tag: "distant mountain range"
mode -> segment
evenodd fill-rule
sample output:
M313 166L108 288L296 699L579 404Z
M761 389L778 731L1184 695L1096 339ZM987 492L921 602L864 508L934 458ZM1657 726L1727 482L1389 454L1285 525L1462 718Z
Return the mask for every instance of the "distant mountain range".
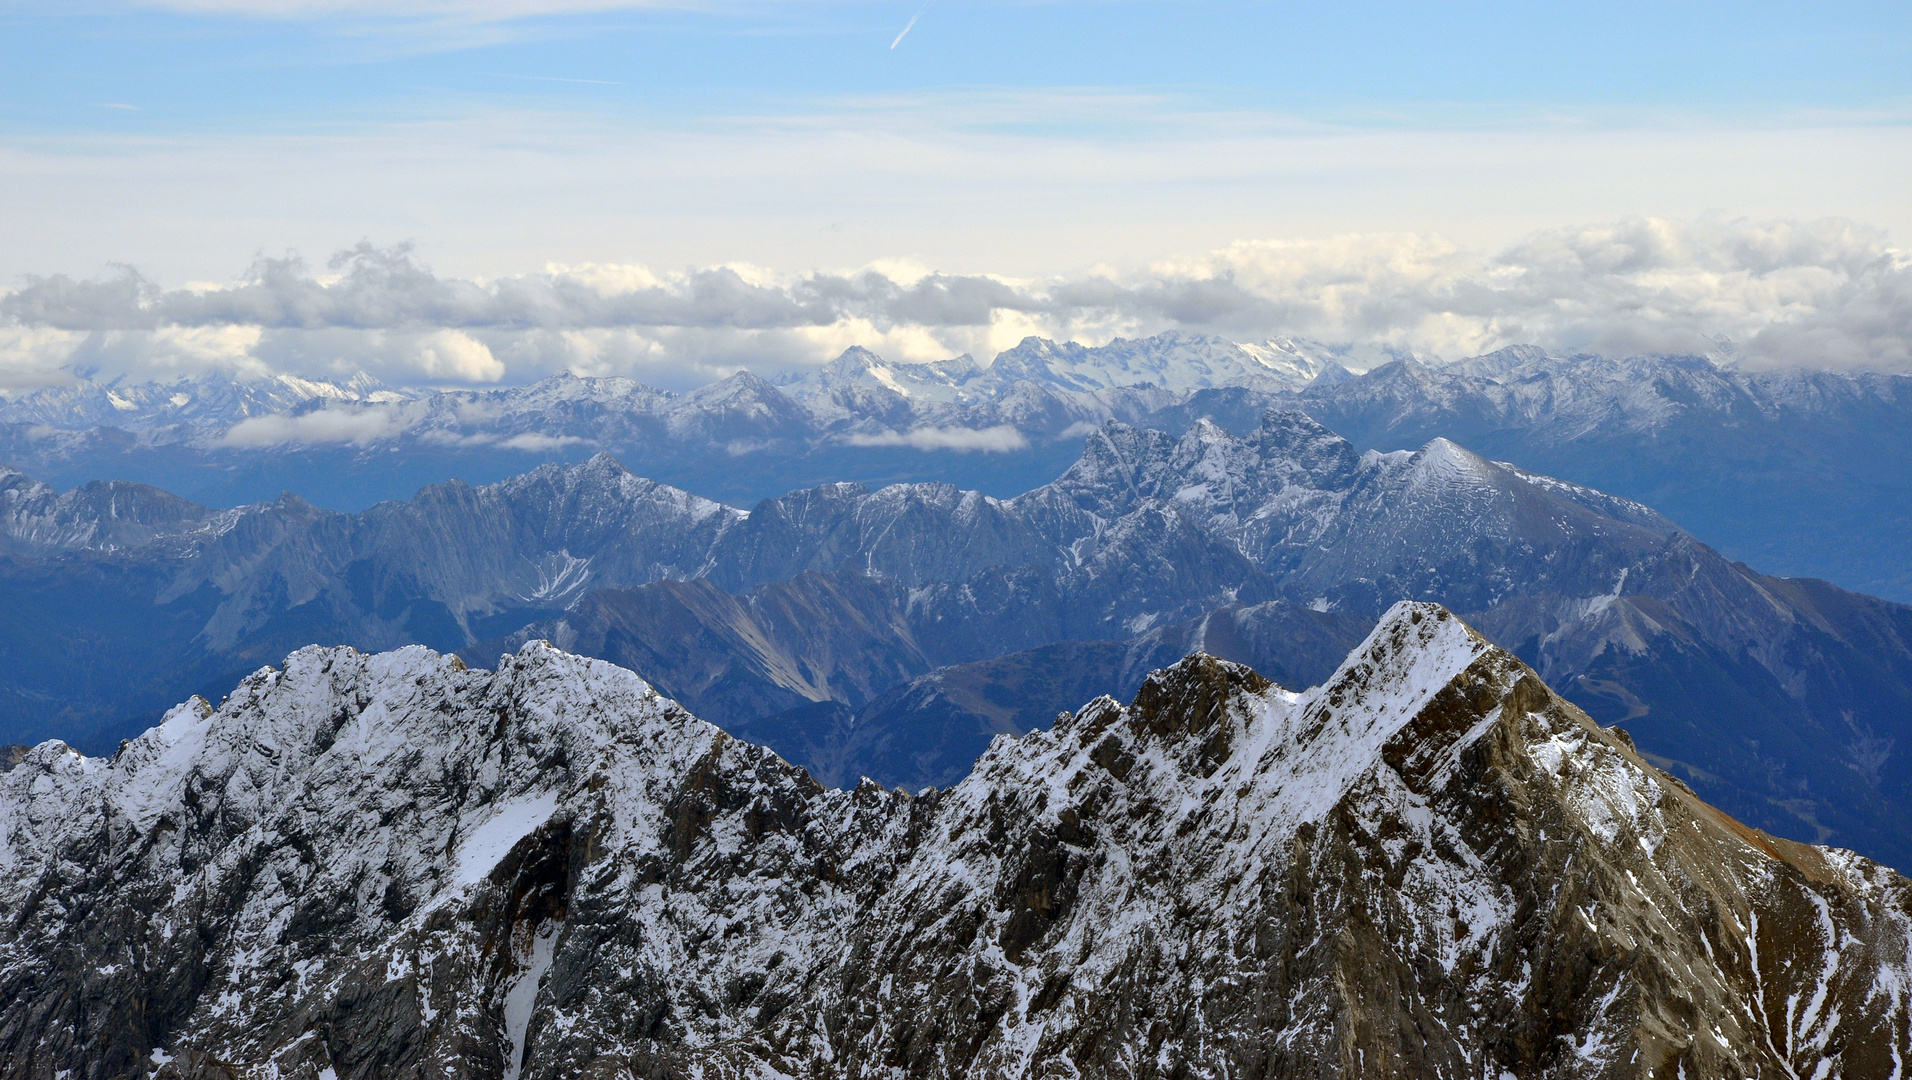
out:
M646 428L640 417L658 418L664 431L680 437L775 437L818 433L875 433L994 419L1035 435L1049 434L1047 412L1063 409L1062 426L1134 406L1138 391L1150 402L1173 400L1196 390L1231 387L1279 393L1348 377L1342 362L1370 365L1414 357L1408 351L1336 347L1294 338L1244 345L1205 335L1172 333L1094 347L1030 337L983 366L967 355L931 364L888 361L866 349L852 348L827 365L765 380L746 372L686 394L673 394L625 379L558 376L530 386L481 391L392 388L364 375L342 382L282 376L240 381L219 374L140 384L79 378L69 385L40 389L0 404L0 422L38 426L44 433L113 428L142 435L150 442L188 443L203 447L293 445L326 441L317 425L243 428L234 436L233 427L273 416L295 418L319 409L383 409L394 419L390 430L368 429L365 444L412 434L434 441L503 439L522 434L614 440L652 432L620 430L620 423ZM725 431L721 418L727 411L740 426Z
M1127 706L1105 696L1078 702L1047 731L998 740L947 790L826 789L776 755L698 720L628 671L533 642L485 672L420 647L373 655L308 647L233 686L219 707L192 698L106 760L48 742L0 765L0 1080L80 1075L186 1080L246 1077L772 1077L1252 1076L1261 1077L1895 1077L1912 1021L1912 883L1864 857L1766 836L1708 805L1442 607L1399 603L1311 690L1295 694L1240 665L1198 654L1148 676Z
M1650 504L1710 544L1772 573L1823 578L1895 600L1912 598L1912 376L1801 371L1740 372L1698 357L1557 357L1532 349L1513 349L1436 368L1402 361L1379 366L1346 383L1303 391L1297 406L1363 447L1406 448L1443 435L1484 454Z
M478 482L503 478L544 460L577 461L603 450L640 465L645 473L721 499L748 502L827 479L944 479L1010 494L1043 483L1065 465L1080 434L1107 419L1139 420L1204 388L1241 387L1264 393L1298 389L1317 378L1345 376L1334 360L1350 352L1296 341L1248 347L1197 335L1166 335L1090 349L1031 338L983 367L966 356L940 363L893 363L857 348L821 368L768 381L746 371L684 394L669 393L625 379L558 376L526 387L445 391L390 388L363 377L341 384L285 377L241 382L217 376L135 385L81 381L0 403L0 458L62 485L94 479L137 479L218 505L257 501L291 489L321 504L356 510L456 474Z
M1484 459L1443 438L1412 452L1366 453L1299 411L1270 411L1244 436L1199 419L1180 436L1108 420L1083 439L1078 459L1055 480L1007 500L942 484L824 485L766 500L744 512L632 474L607 455L477 488L453 481L353 515L320 510L293 497L232 510L205 509L140 484L97 484L64 494L13 473L0 490L0 603L15 615L0 633L9 742L56 736L104 751L190 692L216 694L242 674L311 642L381 649L422 642L484 666L533 637L626 664L710 720L758 738L834 782L864 774L910 786L951 783L994 735L1040 724L1091 690L1128 691L1147 670L1193 648L1256 664L1299 686L1315 683L1397 598L1441 601L1518 655L1599 720L1625 723L1645 754L1739 817L1778 834L1849 846L1891 863L1912 866L1912 609L1812 581L1768 578L1726 558L1642 504Z
M739 507L823 482L944 482L1006 498L1049 482L1075 459L1082 435L1110 419L1180 435L1201 418L1246 436L1269 407L1303 410L1363 449L1413 449L1442 436L1484 455L1653 506L1706 543L1772 573L1817 577L1893 599L1912 600L1912 380L1905 376L1740 370L1724 357L1563 357L1525 346L1459 361L1289 339L1250 345L1183 333L1089 347L1030 338L984 365L966 357L935 363L895 363L855 348L824 367L765 379L746 372L687 393L668 393L624 379L555 377L526 387L431 392L383 386L363 378L338 384L284 377L242 383L211 376L166 384L76 383L0 402L0 460L61 488L106 479L143 481L211 506L270 500L289 490L321 506L356 511L454 476L482 484L519 474L541 462L578 463L606 451L649 478Z

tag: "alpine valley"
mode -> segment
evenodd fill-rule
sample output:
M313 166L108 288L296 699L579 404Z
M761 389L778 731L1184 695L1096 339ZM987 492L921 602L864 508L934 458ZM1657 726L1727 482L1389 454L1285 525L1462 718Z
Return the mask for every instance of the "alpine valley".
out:
M195 697L105 760L48 741L0 773L0 1078L269 1078L578 1077L1889 1077L1912 1052L1912 893L1906 880L1857 854L1770 838L1713 809L1441 606L1397 603L1317 688L1293 693L1238 665L1199 653L1147 677L1128 706L1100 696L1022 738L1001 737L947 790L828 789L774 754L696 719L626 669L530 642L487 672L417 646L377 655L310 646L244 679L217 708Z

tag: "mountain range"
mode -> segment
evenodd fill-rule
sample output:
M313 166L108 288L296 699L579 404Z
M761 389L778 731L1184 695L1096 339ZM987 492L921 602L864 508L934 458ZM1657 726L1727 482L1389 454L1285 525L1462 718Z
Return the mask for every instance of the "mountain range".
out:
M1648 503L1731 556L1783 575L1816 577L1889 598L1912 601L1912 489L1904 465L1912 459L1912 376L1796 370L1743 371L1700 357L1563 357L1518 347L1440 367L1404 361L1381 365L1348 382L1304 390L1294 404L1361 446L1392 449L1446 436L1478 452Z
M532 642L487 672L417 646L377 656L312 646L246 678L216 707L192 698L107 760L42 743L0 773L0 1078L151 1076L158 1080L265 1078L681 1076L907 1076L1884 1077L1911 1051L1912 893L1905 879L1853 853L1770 838L1713 809L1549 688L1532 670L1436 605L1399 603L1316 689L1293 693L1240 666L1199 653L1149 677L1128 706L1100 696L1025 737L1000 739L947 790L827 789L774 754L697 720L628 671Z
M1646 756L1737 817L1775 834L1850 847L1895 865L1912 865L1912 772L1904 754L1912 708L1912 609L1810 580L1769 578L1731 561L1642 504L1484 459L1443 438L1412 452L1364 452L1301 412L1273 410L1242 436L1200 418L1180 435L1108 421L1084 438L1078 459L1054 480L1007 500L944 484L822 484L738 510L635 475L606 455L476 488L456 481L352 515L321 510L292 497L227 511L204 508L139 484L94 484L65 493L12 474L0 492L0 602L19 614L0 635L11 742L54 737L102 753L190 692L213 697L246 673L313 641L377 650L415 643L462 654L480 667L536 638L626 664L696 712L842 784L861 774L912 787L953 783L995 734L1028 731L1093 692L1129 692L1148 669L1200 648L1312 686L1397 598L1440 601L1511 650L1600 721L1625 723Z
M826 366L762 377L747 372L680 394L621 379L557 376L529 386L445 391L386 387L364 377L336 383L286 377L241 382L215 376L142 384L82 380L0 401L0 460L64 488L109 478L147 482L203 503L226 506L272 499L285 490L332 509L359 510L453 476L488 484L546 462L577 463L607 451L646 476L738 507L831 480L870 484L937 480L1007 498L1048 482L1072 462L1083 434L1110 419L1179 434L1203 418L1245 436L1271 406L1304 411L1364 449L1412 449L1443 436L1484 455L1651 505L1712 546L1775 574L1816 577L1895 600L1912 601L1912 488L1902 464L1912 458L1912 382L1900 375L1744 369L1733 355L1604 358L1517 347L1454 361L1398 350L1339 347L1293 338L1252 345L1177 332L1093 348L1032 338L982 364L968 357L932 363L896 363L854 347Z
M1299 388L1349 354L1307 342L1248 347L1195 335L1167 335L1092 349L1031 338L983 367L968 357L937 363L893 363L854 347L829 365L769 381L745 370L687 393L671 393L624 379L556 376L529 386L484 390L422 390L387 387L362 375L343 384L286 377L249 381L212 376L138 385L84 380L0 402L0 457L63 485L108 478L149 481L203 501L227 504L265 499L292 489L323 505L357 510L451 475L500 480L542 460L576 461L602 450L642 464L646 473L724 499L748 502L844 473L862 480L945 479L1014 493L1048 480L1066 463L1078 434L1107 418L1139 419L1200 389L1240 384L1262 391Z

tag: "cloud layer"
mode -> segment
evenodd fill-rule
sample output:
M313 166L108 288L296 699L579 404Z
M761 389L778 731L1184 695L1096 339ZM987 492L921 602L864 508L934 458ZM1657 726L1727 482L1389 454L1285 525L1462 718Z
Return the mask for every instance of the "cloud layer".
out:
M851 446L905 446L921 450L950 450L958 452L1009 452L1024 449L1029 445L1022 433L1009 424L979 429L956 427L923 427L904 432L861 433L849 435L846 440Z
M897 359L934 359L964 351L986 358L1030 334L1092 342L1183 327L1251 341L1290 334L1334 342L1402 345L1454 357L1521 342L1611 354L1707 351L1730 339L1751 365L1912 370L1912 255L1891 245L1883 232L1846 221L1770 222L1638 220L1536 233L1497 252L1469 251L1433 235L1363 234L1322 241L1245 241L1205 254L1129 269L1032 280L879 265L852 272L780 274L740 265L664 273L632 265L586 265L481 281L435 275L404 246L349 248L317 272L297 259L260 259L235 283L167 289L129 268L107 278L34 277L0 299L0 384L18 389L59 380L62 369L158 377L207 369L340 376L364 369L395 383L476 384L533 379L555 371L628 375L668 386L693 386L743 367L775 371L817 363L856 343Z
M313 445L324 444L367 444L398 435L405 429L404 420L395 409L374 406L362 409L339 408L318 410L298 415L271 414L244 419L228 430L222 440L226 445L238 447L257 447L287 444Z

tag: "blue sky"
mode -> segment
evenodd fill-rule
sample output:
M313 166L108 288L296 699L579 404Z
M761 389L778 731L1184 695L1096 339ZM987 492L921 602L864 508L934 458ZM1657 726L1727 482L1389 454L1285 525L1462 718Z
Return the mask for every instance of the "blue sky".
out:
M328 255L362 242L410 245L409 260L450 281L572 274L600 289L688 288L713 266L780 289L818 274L876 273L905 286L931 271L1029 282L1261 280L1256 319L1212 324L1239 335L1308 328L1454 351L1518 337L1635 347L1754 333L1768 322L1866 298L1844 366L1897 363L1912 321L1866 274L1902 272L1912 219L1912 4L932 3L807 2L620 4L606 0L68 0L0 0L0 291L55 273L97 279L131 265L157 288L206 287L242 278L260 256L303 255L306 273L329 281ZM848 343L875 344L915 358L990 348L1025 331L1096 337L1163 328L1172 318L1135 309L1048 323L1012 312L980 331L853 321L805 336L722 337L715 323L630 340L619 362L576 361L578 347L491 344L471 371L620 370L687 364L717 372L769 351L810 361ZM220 324L168 344L164 362L342 367L412 354L390 341L281 350ZM82 318L48 329L19 314L0 328L0 388L63 365ZM1415 291L1413 324L1393 328L1326 298L1348 285ZM1453 297L1516 279L1535 287L1522 317L1450 310ZM1639 330L1640 304L1661 308L1673 338ZM1575 323L1541 311L1607 312Z
M678 121L807 108L848 97L1094 88L1168 95L1202 109L1269 111L1336 123L1470 125L1555 112L1598 123L1666 113L1749 119L1821 111L1900 115L1912 98L1912 5L1879 4L979 3L719 3L564 11L567 5L520 2L350 4L236 0L143 5L10 3L1 9L0 90L7 129L30 133L324 130L464 108L556 108L616 116L662 113ZM914 15L918 23L894 51L887 46Z
M447 267L496 274L558 260L847 265L894 257L977 271L1032 273L1196 251L1241 238L1403 229L1492 244L1537 227L1635 214L1854 217L1903 233L1912 219L1886 179L1905 160L1912 109L1912 4L953 3L772 2L623 5L597 0L169 0L147 2L0 3L0 186L17 209L0 229L0 274L83 272L127 260L174 279L235 274L250 253L412 239Z

